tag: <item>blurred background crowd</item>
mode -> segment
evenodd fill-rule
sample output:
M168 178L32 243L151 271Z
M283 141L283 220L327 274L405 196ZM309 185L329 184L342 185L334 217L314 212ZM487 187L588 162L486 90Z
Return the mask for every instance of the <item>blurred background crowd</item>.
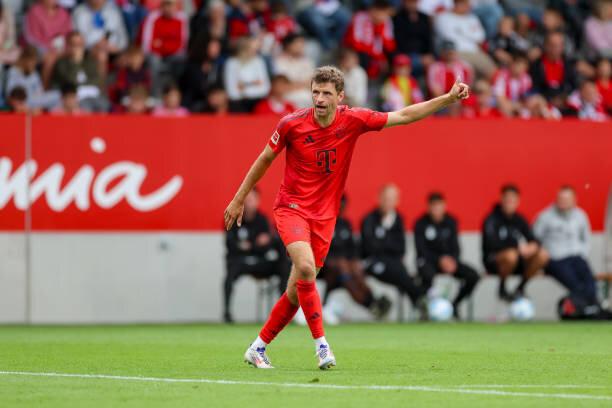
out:
M281 114L310 105L310 79L316 65L335 64L345 72L347 104L391 111L446 92L458 76L472 86L474 96L440 114L446 116L473 118L540 118L554 120L569 117L604 122L612 113L612 0L595 0L239 0L0 0L0 107L9 112L80 114L95 112L165 116L185 116L198 112L223 115L232 113Z

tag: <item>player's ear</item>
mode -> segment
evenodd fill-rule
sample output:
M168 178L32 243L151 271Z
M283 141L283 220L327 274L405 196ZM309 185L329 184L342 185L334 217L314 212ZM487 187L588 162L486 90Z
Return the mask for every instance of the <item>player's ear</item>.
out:
M342 91L340 91L338 95L338 101L341 102L342 102L345 96L344 90Z

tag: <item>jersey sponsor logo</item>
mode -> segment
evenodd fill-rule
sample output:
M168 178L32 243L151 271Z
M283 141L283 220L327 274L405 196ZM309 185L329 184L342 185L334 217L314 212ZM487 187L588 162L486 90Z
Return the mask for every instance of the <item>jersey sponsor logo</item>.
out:
M274 145L278 145L279 139L280 139L280 135L278 131L275 131L272 136L271 139L271 140Z
M317 166L322 168L327 175L332 173L337 162L336 148L331 149L318 150L316 153Z
M308 144L316 142L315 141L313 137L309 135L309 136L306 137L304 141L304 144Z

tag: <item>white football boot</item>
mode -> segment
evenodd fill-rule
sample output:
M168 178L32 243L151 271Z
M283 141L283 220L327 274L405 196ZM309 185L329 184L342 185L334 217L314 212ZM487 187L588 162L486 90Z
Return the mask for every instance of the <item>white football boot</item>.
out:
M336 360L333 354L329 345L322 344L319 348L316 353L316 357L318 357L318 367L322 370L330 369L332 367L336 366Z
M267 356L264 348L255 348L249 347L246 351L244 355L244 361L249 364L257 368L266 369L270 369L274 368L271 363Z

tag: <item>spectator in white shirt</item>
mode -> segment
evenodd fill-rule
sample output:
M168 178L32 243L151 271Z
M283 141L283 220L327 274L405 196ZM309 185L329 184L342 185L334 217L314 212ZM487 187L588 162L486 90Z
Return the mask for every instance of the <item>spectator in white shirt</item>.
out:
M491 58L482 50L481 46L486 38L484 29L478 18L470 10L469 0L455 0L453 10L441 13L435 18L435 30L441 41L453 41L461 58L470 64L475 70L477 74L490 79L495 70L495 64Z
M256 104L262 99L268 95L270 88L270 82L268 73L265 62L262 57L258 55L259 44L257 39L249 37L243 37L238 40L236 55L227 60L224 70L224 82L225 88L229 97L232 111L243 112L251 112Z
M359 59L358 55L354 50L347 48L343 48L341 51L339 61L339 68L345 73L345 102L351 106L365 107L367 100L368 79L366 71L359 65Z
M286 76L290 82L290 91L286 94L285 99L296 107L301 108L309 107L312 103L310 86L312 77L315 70L315 63L305 55L305 38L298 34L289 34L282 40L283 52L274 60L275 70L276 74L280 74Z

